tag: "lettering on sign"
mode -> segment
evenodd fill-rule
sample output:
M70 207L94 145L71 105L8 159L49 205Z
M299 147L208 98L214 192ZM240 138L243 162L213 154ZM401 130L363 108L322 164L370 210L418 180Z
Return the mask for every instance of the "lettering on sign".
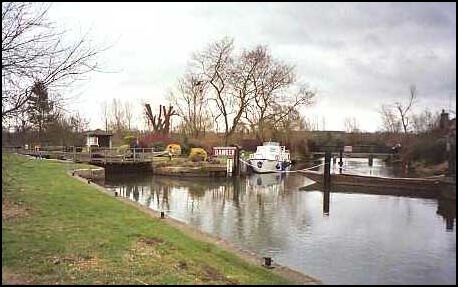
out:
M213 147L212 152L214 157L215 156L232 156L232 158L235 154L236 147Z

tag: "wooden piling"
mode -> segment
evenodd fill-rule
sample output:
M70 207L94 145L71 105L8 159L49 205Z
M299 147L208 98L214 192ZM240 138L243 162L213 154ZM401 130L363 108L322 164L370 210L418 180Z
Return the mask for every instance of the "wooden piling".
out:
M329 192L330 190L331 178L330 173L331 157L331 153L330 151L326 151L325 155L324 172L323 174L324 178L324 190L325 192Z
M240 176L240 169L241 171L240 164L241 166L240 159L240 151L237 145L235 145L234 158L234 174L238 176Z
M339 151L339 174L342 174L343 162L343 151L342 147Z
M323 214L327 216L329 215L330 205L330 192L328 191L324 191L323 194Z

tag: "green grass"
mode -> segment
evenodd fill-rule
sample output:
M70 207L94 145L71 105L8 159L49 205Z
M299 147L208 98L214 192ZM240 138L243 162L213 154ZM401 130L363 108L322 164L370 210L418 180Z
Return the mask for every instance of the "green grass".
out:
M15 155L2 155L2 186L2 283L7 284L21 283L36 284L295 284L290 281L269 270L248 262L212 244L195 240L167 223L113 197L99 191L92 185L85 184L67 175L68 165L58 162L35 160Z

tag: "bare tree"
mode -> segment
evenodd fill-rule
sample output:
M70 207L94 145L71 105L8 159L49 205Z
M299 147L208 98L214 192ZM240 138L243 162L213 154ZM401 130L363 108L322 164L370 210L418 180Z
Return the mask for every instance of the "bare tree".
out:
M382 129L386 131L391 133L398 134L401 130L401 124L394 111L393 112L393 107L389 105L382 105L381 108L380 113L382 117L382 125L383 125Z
M299 130L302 131L311 131L316 130L316 128L314 124L311 119L305 116L301 115L299 121Z
M132 105L129 101L125 101L127 102L124 102L124 113L126 124L127 129L130 130L132 129L132 120L133 116L132 111Z
M171 93L169 96L169 100L175 108L177 115L182 119L181 128L184 133L196 137L206 133L206 131L212 127L212 121L209 108L208 100L206 97L206 93L208 86L204 80L192 74L188 74L179 80L178 91L177 93Z
M345 129L346 132L349 133L355 133L360 131L359 124L356 118L354 117L346 117L344 121Z
M279 107L280 111L279 115L278 120L272 122L272 128L271 126L273 136L278 139L281 139L282 142L290 142L294 131L299 131L302 127L302 118L299 111L296 109L289 109L289 107Z
M76 112L68 117L68 121L70 126L71 126L72 131L76 133L81 133L88 129L89 123L88 119L84 118L79 112Z
M108 128L109 112L108 105L107 101L105 101L101 103L101 117L103 124L104 122L105 127L105 131L108 132Z
M402 130L406 134L409 132L410 126L412 123L410 116L411 116L411 109L416 101L416 97L417 93L415 85L410 85L410 95L407 104L402 103L397 101L392 105L382 105L380 111L382 118L383 125L383 129L392 133L398 133Z
M417 94L415 85L411 85L410 88L410 96L407 104L403 105L402 103L398 102L395 103L396 108L399 113L400 119L403 129L404 133L407 134L409 127L410 121L409 114L410 116L410 111L412 107L416 100L416 94Z
M217 112L215 116L215 122L221 117L224 124L225 140L227 145L228 137L233 133L236 127L238 119L236 119L231 124L231 115L235 113L237 114L234 118L240 118L241 113L237 113L238 108L237 104L233 99L233 97L228 96L230 85L233 61L232 57L233 47L233 40L228 38L223 38L223 39L209 45L205 51L194 54L194 61L197 68L197 73L202 74L202 80L209 84L209 99L215 104Z
M127 123L125 116L125 110L123 109L123 105L120 99L114 98L110 107L109 108L109 127L115 131L116 132L121 132L127 128Z
M232 135L241 123L243 119L247 120L253 131L262 139L263 130L272 127L279 123L300 106L309 102L313 94L302 86L299 92L291 92L287 95L280 92L291 87L295 80L295 75L293 67L274 60L265 46L258 46L250 50L244 50L238 58L233 55L233 40L228 38L223 39L209 45L206 50L195 54L193 59L194 66L193 77L201 79L206 85L206 97L215 109L215 123L222 122L226 145Z
M310 90L306 84L296 84L296 75L293 66L282 63L272 58L266 47L262 46L258 46L252 50L245 53L242 57L243 60L249 63L248 67L252 67L250 75L250 79L248 89L244 89L250 94L245 111L245 118L250 124L258 139L264 140L267 135L263 132L273 126L274 127L293 112L302 106L310 105L316 93Z
M153 114L152 111L150 104L146 103L145 106L145 113L148 119L149 119L149 123L153 126L153 131L156 132L166 135L168 135L170 131L171 119L172 116L177 115L176 111L175 111L171 105L166 109L166 106L160 105L159 106L159 114Z
M286 127L285 122L287 123L290 122L295 124L299 119L300 114L298 109L304 106L308 106L312 104L317 92L309 90L308 85L303 84L298 86L297 91L294 91L294 86L287 90L287 96L282 97L278 97L273 105L272 111L267 117L267 119L272 121L274 127L283 129Z
M418 114L413 115L412 119L412 123L413 131L417 134L431 132L437 128L439 124L440 114L440 112L433 113L428 109L424 110Z
M191 68L187 75L180 80L179 93L173 95L173 103L186 126L194 135L204 127L208 127L208 115L214 116L213 125L217 126L222 123L226 145L234 132L241 130L248 126L259 138L264 138L264 130L274 130L291 121L291 115L298 111L299 107L309 105L316 93L309 90L306 85L297 84L295 76L294 67L273 59L266 47L258 46L252 49L245 49L241 54L233 55L233 39L225 38L210 45L204 50L194 55Z
M80 79L98 68L96 59L103 50L92 46L84 36L72 44L66 44L62 41L64 33L57 30L53 24L46 17L51 4L24 2L2 2L2 122L20 115L21 110L25 109L32 95L32 89L35 83L39 82L48 89L67 86Z

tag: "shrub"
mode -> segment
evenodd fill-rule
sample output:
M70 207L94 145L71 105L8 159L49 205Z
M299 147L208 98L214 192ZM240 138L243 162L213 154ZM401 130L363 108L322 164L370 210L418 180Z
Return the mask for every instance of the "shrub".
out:
M117 148L117 153L125 153L129 148L130 147L129 144L125 144L120 146Z
M178 144L171 144L167 145L167 146L165 150L169 151L172 155L177 156L181 155L181 146Z
M130 136L125 136L123 139L123 143L124 145L128 145L130 146L135 140L136 142L136 137L134 136L128 135Z
M446 146L445 139L441 138L424 138L416 141L410 145L404 155L403 155L405 159L413 161L422 161L428 164L437 164L442 162L446 160L446 153L445 155Z
M196 148L199 146L193 143L184 143L183 145L182 143L181 150L182 154L190 154L192 149L192 148Z
M156 151L161 151L165 150L166 146L166 143L162 142L154 142L156 143L152 143L151 147Z
M168 144L178 141L173 138L173 137L159 133L155 132L151 132L140 137L139 139L139 143L140 147L145 148L155 148L155 150L164 150Z
M202 148L191 148L190 155L189 154L189 159L194 162L201 161L206 161L207 159L207 152Z

